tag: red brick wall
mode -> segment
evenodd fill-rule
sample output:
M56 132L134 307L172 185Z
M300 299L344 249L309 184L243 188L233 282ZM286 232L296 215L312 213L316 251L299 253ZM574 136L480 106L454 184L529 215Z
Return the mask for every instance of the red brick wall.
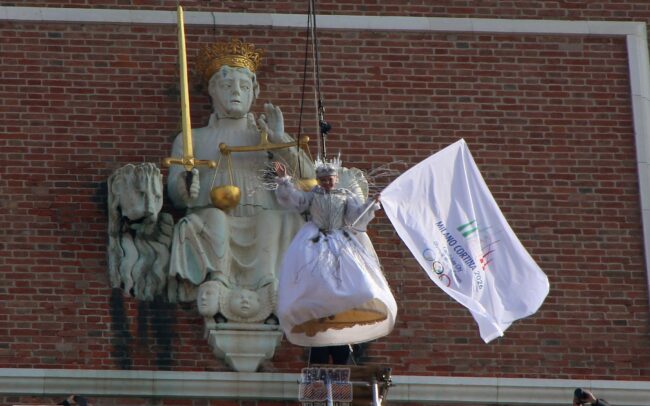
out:
M365 361L392 364L395 374L646 380L650 371L647 292L625 44L624 40L604 37L324 31L320 32L323 85L327 119L333 125L328 148L342 153L346 164L368 169L397 159L410 166L459 138L465 138L487 182L515 232L550 278L551 292L539 314L514 324L502 339L484 345L468 312L433 285L415 263L383 215L372 225L372 237L400 306L395 333L368 346ZM145 304L124 297L108 288L105 254L107 221L105 181L113 170L128 162L160 162L178 129L178 107L175 27L82 24L4 23L0 28L0 358L0 367L118 369L227 370L210 352L193 305ZM234 29L213 31L213 27L187 27L190 57L205 42L239 36L268 50L259 78L263 89L254 111L268 100L283 108L288 132L297 133L304 45L303 30ZM608 2L482 2L486 9L466 10L468 2L450 1L445 5L416 5L400 8L387 2L360 1L333 12L359 13L364 6L376 13L488 17L504 5L502 17L563 18L574 12L584 18L604 7L598 18L616 18L618 11ZM265 371L295 371L304 365L304 351L285 342ZM209 109L206 97L195 87L192 96L194 126L205 125ZM291 2L249 2L252 11L302 12ZM308 89L303 133L313 134L313 95ZM235 2L214 6L189 1L186 9L233 9ZM172 9L176 1L151 1L142 7ZM81 7L96 2L72 0L57 5ZM121 1L102 1L102 6L126 8ZM51 2L23 1L19 5L43 5ZM629 10L648 9L642 1Z

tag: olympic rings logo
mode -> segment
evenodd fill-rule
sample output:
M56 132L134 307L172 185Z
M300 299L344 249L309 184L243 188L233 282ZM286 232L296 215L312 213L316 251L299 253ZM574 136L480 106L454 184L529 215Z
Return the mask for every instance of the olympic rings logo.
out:
M435 255L432 249L426 248L422 254L424 259L432 263L432 269L435 274L438 275L439 280L447 287L449 287L451 283L449 276L445 272L445 267L443 263L437 260Z
M432 262L436 261L436 256L433 250L429 248L426 248L423 252L422 254L425 260Z

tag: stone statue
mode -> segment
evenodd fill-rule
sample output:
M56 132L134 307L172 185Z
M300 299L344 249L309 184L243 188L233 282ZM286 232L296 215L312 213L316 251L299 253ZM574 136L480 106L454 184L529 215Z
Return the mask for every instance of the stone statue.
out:
M286 161L288 167L295 167L299 159L304 177L313 177L313 165L304 152L291 148L272 151L234 152L228 157L223 157L219 147L223 142L229 146L254 146L260 143L262 131L267 132L269 143L286 143L294 140L284 132L283 116L280 109L270 104L264 105L265 113L256 121L249 109L259 93L259 85L255 72L259 65L261 55L253 46L235 40L227 44L217 44L204 48L200 54L197 69L207 84L213 107L208 126L192 130L193 144L196 159L221 162L217 170L204 167L194 168L189 185L185 169L181 164L170 167L168 178L168 194L175 207L187 210L186 214L175 226L171 251L170 276L197 286L207 281L217 281L225 290L245 290L267 297L269 288L275 296L277 280L276 274L284 252L303 222L299 213L292 212L279 205L272 190L265 186L264 173L269 171L272 160ZM241 201L232 209L216 209L211 200L211 191L214 187L233 184L241 190ZM270 316L274 308L263 306L264 315L242 312L238 317L241 322L257 322ZM173 143L171 157L180 158L183 152L182 137L180 133ZM186 291L187 299L196 297L195 292Z
M137 165L127 164L113 173L108 180L108 202L109 220L108 231L109 235L108 256L109 275L112 287L121 288L130 295L142 300L152 300L155 295L163 294L166 287L173 291L174 281L168 286L169 251L171 242L173 222L172 215L165 213L159 214L162 207L163 197L162 176L159 169L152 163L144 163Z
M199 286L197 296L197 309L200 315L204 316L204 322L207 329L214 329L216 326L215 316L219 313L221 286L217 281L208 281Z
M266 324L277 324L274 318L269 319L265 316L274 311L277 300L277 293L274 285L269 284L255 291L247 289L237 288L224 290L224 294L221 298L221 311L223 316L230 322L261 322L266 320Z
M238 289L231 292L229 306L229 310L232 314L245 320L249 318L260 311L261 307L258 293L247 289Z

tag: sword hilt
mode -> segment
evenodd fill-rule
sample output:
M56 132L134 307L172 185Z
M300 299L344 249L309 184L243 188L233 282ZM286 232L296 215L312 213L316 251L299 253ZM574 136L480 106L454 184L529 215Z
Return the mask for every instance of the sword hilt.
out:
M168 167L172 165L183 165L186 171L186 179L185 177L187 191L190 192L190 190L193 178L193 168L203 166L208 168L213 169L217 167L217 162L210 160L198 160L192 157L190 158L178 158L168 157L163 159L163 166Z
M217 163L212 160L199 160L192 157L188 158L179 158L167 157L162 160L163 166L168 167L172 165L183 165L186 171L191 171L195 167L199 167L203 166L208 168L213 169L217 167Z

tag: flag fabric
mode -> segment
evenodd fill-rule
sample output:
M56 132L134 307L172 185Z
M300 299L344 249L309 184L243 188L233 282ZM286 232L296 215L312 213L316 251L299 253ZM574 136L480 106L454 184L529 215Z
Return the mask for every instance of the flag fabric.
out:
M461 139L411 168L390 184L381 194L381 202L387 215L401 238L430 278L444 291L470 310L479 327L481 337L486 343L502 335L512 322L535 313L543 302L549 291L549 280L520 242L508 224L487 187L470 153L465 141Z

